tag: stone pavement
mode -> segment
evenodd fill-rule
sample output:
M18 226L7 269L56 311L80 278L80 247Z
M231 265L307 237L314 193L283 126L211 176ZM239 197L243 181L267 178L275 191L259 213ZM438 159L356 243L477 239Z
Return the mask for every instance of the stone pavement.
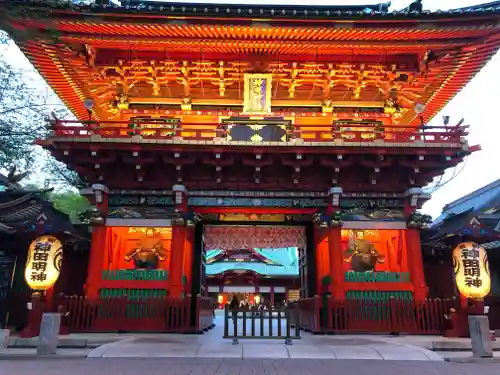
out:
M327 360L323 359L289 359L259 360L183 358L149 358L148 360L123 358L107 358L97 360L93 359L43 360L36 361L0 360L0 375L69 375L116 375L135 375L139 374L156 375L312 375L330 375L334 374L351 375L395 375L399 374L410 375L490 375L500 373L500 364L481 363L477 364L466 364L431 361L424 362L418 361Z
M428 335L424 336L406 335L397 336L379 335L349 335L315 336L302 332L302 340L295 340L293 346L285 346L283 341L263 340L240 340L240 344L236 346L231 345L231 340L223 340L223 316L217 316L215 329L200 336L163 334L73 334L60 336L59 348L57 357L72 358L83 358L89 354L93 357L138 357L229 358L275 358L374 359L417 359L426 360L433 359L466 358L471 356L470 339L441 337ZM27 339L11 337L9 341L9 349L0 350L0 359L23 356L27 358L35 356L37 338ZM494 343L494 349L500 350L500 340ZM90 349L99 348L95 352Z
M294 340L292 345L285 345L284 340L254 339L240 339L238 345L233 345L231 340L222 338L223 334L223 324L222 317L216 317L216 328L203 335L148 335L136 336L112 343L103 345L90 352L89 358L228 358L251 359L298 359L302 358L329 359L353 359L443 361L440 355L427 349L402 342L391 342L387 336L375 336L353 337L348 335L344 336L315 336L303 331L302 339Z

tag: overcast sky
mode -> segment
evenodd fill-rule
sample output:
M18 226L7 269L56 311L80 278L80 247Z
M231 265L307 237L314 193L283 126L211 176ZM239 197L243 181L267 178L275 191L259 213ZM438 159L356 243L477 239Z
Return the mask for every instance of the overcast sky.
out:
M430 122L434 125L442 125L442 115L447 115L451 117L451 126L462 118L466 118L466 123L471 125L468 140L471 145L480 144L483 150L471 155L464 164L455 169L448 170L443 181L447 181L456 174L453 179L433 193L433 197L424 207L423 211L435 217L439 215L443 206L448 203L483 186L500 178L500 169L497 164L500 154L500 126L497 111L500 104L498 91L500 87L500 54L497 54L477 76ZM482 1L462 0L424 0L424 8L430 10L455 8L477 4ZM22 66L31 66L16 46L0 46L0 53L16 64ZM286 4L293 5L294 1L284 0L258 0L241 2L225 0L212 0L204 2L263 4ZM352 4L375 4L381 2L368 0L360 1L331 1L318 0L306 2L311 5ZM397 0L392 2L392 8L401 9L413 1ZM40 79L40 86L45 85L44 81ZM201 2L205 0L192 1Z

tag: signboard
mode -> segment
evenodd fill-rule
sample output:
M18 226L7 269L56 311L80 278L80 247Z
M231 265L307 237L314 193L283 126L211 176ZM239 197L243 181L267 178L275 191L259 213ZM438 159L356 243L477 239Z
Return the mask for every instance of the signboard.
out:
M324 199L296 198L298 199L276 198L238 198L218 197L220 198L212 197L188 197L188 206L217 207L271 207L294 208L310 208L327 207L327 201Z
M466 298L480 300L486 296L490 291L491 283L487 254L484 248L473 242L466 242L459 244L452 252L455 279L459 292Z
M25 269L25 279L30 288L37 290L46 290L52 287L58 279L62 263L62 256L63 244L56 238L49 235L45 235L38 238L31 243L29 247L26 266Z
M271 87L272 74L244 74L244 113L249 114L266 114L271 113Z
M285 221L285 215L281 214L258 214L236 213L229 213L225 214L219 214L219 220L224 221L246 221L277 222L281 222Z

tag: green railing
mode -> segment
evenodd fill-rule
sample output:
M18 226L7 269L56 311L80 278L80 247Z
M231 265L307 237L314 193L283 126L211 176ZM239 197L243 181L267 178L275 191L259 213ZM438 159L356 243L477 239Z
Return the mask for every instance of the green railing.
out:
M402 301L404 303L413 300L413 296L412 292L402 291L349 291L345 293L348 300L357 300L360 304L356 306L354 310L350 311L350 315L352 319L356 319L362 321L379 321L377 322L388 321L391 319L391 305L390 300ZM398 311L397 314L402 315L411 315L413 311L407 310L402 311Z
M413 300L413 296L412 292L406 291L346 291L346 299L353 300L379 301L389 301L392 297L396 300L408 301Z
M355 307L350 309L349 314L350 318L362 321L371 321L384 322L388 321L392 318L391 311L391 299L396 301L407 302L413 300L413 292L391 292L369 291L360 291L352 290L347 292L346 293L346 298L356 303ZM396 313L405 315L413 312L409 310L399 311Z
M117 314L128 319L155 318L162 310L162 305L167 296L167 291L163 289L138 289L116 288L102 288L100 291L100 296L103 301L100 303L98 313L100 318L105 319L109 319L116 318Z
M152 281L166 281L168 277L168 272L165 270L103 270L102 273L102 280L113 280L124 281L129 280Z
M167 297L167 291L164 289L145 289L123 288L100 288L100 299L111 299L126 298L131 301L137 301L155 298L163 298Z
M410 282L409 272L345 272L345 281L348 282Z

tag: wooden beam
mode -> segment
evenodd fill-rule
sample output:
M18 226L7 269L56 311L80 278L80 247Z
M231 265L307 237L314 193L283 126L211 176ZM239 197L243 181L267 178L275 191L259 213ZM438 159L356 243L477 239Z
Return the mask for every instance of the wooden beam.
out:
M394 64L403 64L408 70L418 68L417 54L410 52L406 54L387 55L360 54L347 57L345 54L328 54L292 55L285 53L277 55L269 55L267 59L269 63L301 62L332 63L344 63L348 62L354 64L369 64L384 65L388 67ZM183 53L168 51L158 51L136 50L133 55L135 60L176 61L193 60L194 53ZM130 59L130 50L98 48L96 52L96 67L115 65L118 60L122 60L126 61ZM244 63L252 61L252 56L244 56L232 53L218 53L204 52L203 57L204 61L212 61L239 62ZM199 60L199 51L195 57Z
M370 40L337 40L331 41L299 40L259 40L239 38L235 39L215 38L189 38L181 37L147 36L107 35L84 35L76 33L63 33L60 37L61 40L72 43L77 42L92 44L94 42L111 41L122 44L128 50L135 45L163 46L168 44L195 45L202 49L205 44L216 43L219 45L232 45L245 43L245 48L251 48L251 45L270 45L291 47L296 46L304 47L329 48L339 47L344 48L358 47L373 50L381 49L388 50L396 50L400 47L414 47L415 51L422 50L426 51L430 48L436 48L454 46L474 45L482 42L483 38L441 39L429 39L422 41L416 41L410 40L400 41L388 40L390 41Z
M231 106L243 106L243 101L238 99L218 98L192 98L192 105ZM182 98L180 97L175 98L149 97L129 97L129 104L153 104L176 105L180 105ZM280 100L272 100L272 107L321 107L322 101L316 100L278 99ZM332 101L333 107L344 107L367 108L381 108L385 105L383 101L346 101Z

